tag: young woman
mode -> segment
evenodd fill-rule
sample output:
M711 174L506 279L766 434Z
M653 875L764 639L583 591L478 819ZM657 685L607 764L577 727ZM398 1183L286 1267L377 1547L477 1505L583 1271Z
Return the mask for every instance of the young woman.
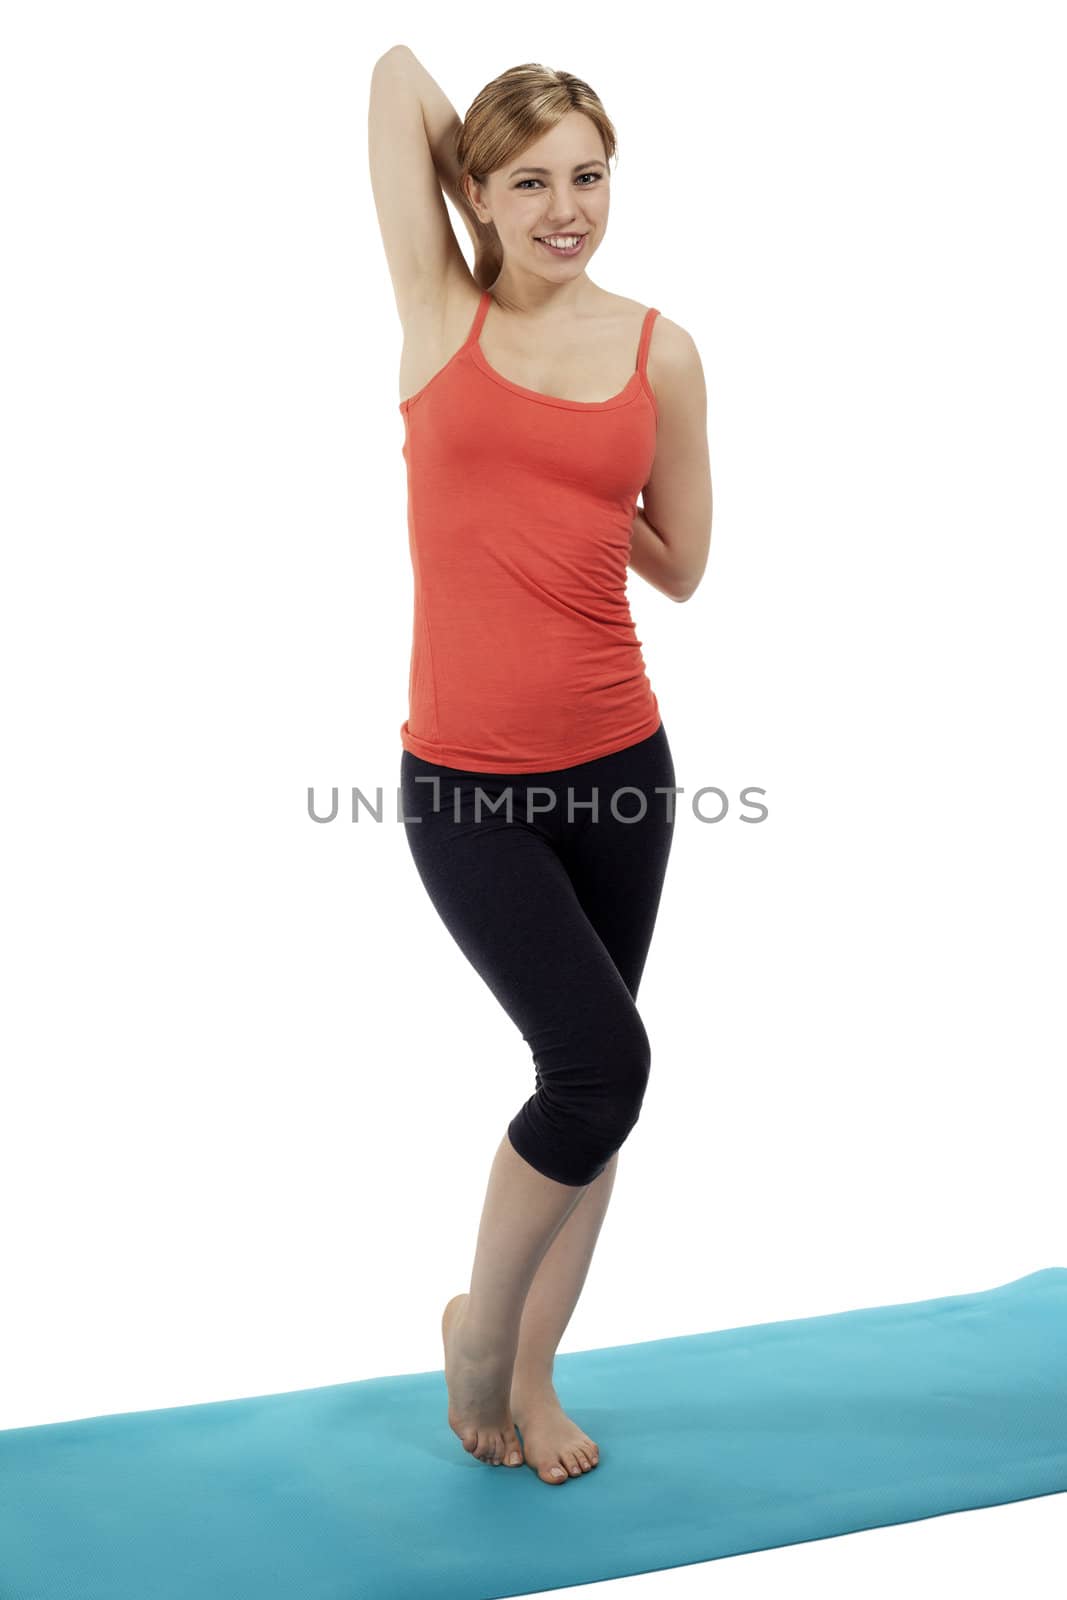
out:
M468 1293L451 1298L442 1317L449 1424L472 1455L491 1464L528 1462L546 1483L560 1483L597 1465L599 1447L563 1409L552 1383L554 1355L584 1282L615 1178L618 1151L637 1121L650 1071L650 1044L635 1001L659 906L674 820L674 763L627 604L628 567L677 602L693 594L708 560L712 510L703 368L690 335L652 309L597 287L587 270L606 233L615 133L599 99L583 80L532 63L509 70L484 87L462 120L407 46L395 46L376 62L372 77L368 133L373 193L404 336L400 378L415 605L408 716L400 730L405 830L419 875L450 933L530 1044L537 1088L511 1121L493 1160ZM473 276L450 226L445 194L455 203L473 239ZM676 219L656 213L651 194L643 227L666 246Z

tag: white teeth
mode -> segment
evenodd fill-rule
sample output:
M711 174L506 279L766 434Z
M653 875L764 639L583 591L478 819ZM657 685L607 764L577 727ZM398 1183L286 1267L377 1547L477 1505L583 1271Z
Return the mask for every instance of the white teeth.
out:
M542 242L563 248L570 248L578 244L582 236L578 235L572 236L542 236Z

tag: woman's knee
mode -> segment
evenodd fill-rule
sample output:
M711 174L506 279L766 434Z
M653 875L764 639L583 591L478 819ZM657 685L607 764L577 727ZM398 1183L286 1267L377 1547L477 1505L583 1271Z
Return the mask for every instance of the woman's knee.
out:
M599 1086L595 1099L596 1124L605 1134L609 1158L633 1129L640 1115L651 1071L651 1049L646 1029L635 1006L627 1011L625 1024L606 1033L599 1047L601 1052L597 1078Z
M593 1031L586 1026L548 1052L536 1053L538 1089L513 1120L509 1130L514 1148L542 1173L567 1183L586 1184L594 1180L625 1141L639 1119L650 1074L651 1054L647 1033L635 1007L631 1007Z

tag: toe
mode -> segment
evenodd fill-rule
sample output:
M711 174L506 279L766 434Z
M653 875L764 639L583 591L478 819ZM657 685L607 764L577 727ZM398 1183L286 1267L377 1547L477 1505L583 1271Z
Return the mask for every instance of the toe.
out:
M580 1448L574 1452L583 1471L591 1470L592 1463L587 1451Z
M571 1475L580 1475L582 1471L582 1467L573 1451L566 1451L563 1457L564 1463Z

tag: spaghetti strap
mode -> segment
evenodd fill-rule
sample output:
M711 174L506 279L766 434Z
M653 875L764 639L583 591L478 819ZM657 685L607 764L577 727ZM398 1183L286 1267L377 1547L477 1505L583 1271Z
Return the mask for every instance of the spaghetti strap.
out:
M647 359L651 338L654 319L659 313L657 308L651 307L647 310L644 320L639 344L636 371L647 381Z
M484 290L466 339L461 349L465 349L469 346L478 342L480 332L488 311L491 296L489 290Z

